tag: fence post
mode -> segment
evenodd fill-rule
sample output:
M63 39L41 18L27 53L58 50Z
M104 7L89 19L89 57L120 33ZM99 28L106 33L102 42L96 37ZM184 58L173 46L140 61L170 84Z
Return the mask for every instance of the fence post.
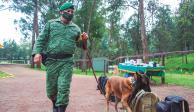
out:
M162 66L165 66L165 55L166 54L162 53Z

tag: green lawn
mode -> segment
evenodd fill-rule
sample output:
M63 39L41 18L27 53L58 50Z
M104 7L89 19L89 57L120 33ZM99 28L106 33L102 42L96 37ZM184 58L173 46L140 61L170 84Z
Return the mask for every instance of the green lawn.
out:
M82 75L93 76L93 74L92 69L88 70L83 72L82 70L75 68L73 70L73 74L80 75ZM100 76L105 74L103 73L105 72L101 72L95 71L96 76ZM112 74L110 73L105 73L106 75L110 76Z
M194 75L182 74L176 74L170 73L166 73L165 76L165 84L178 85L182 86L191 87L191 88L194 87ZM156 81L157 84L161 83L160 82L160 77L153 77L153 80Z
M171 73L182 74L193 74L194 72L194 53L192 54L188 54L187 56L188 62L186 65L185 60L186 59L181 56L178 56L166 58L165 69L166 67L167 72ZM184 61L185 62L182 62L182 58Z
M2 78L13 77L13 75L8 74L1 71L0 72L0 80Z

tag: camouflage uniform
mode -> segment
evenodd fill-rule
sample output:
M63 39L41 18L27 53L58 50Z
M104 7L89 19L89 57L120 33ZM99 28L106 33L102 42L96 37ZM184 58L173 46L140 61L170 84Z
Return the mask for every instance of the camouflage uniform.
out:
M67 105L69 101L70 85L72 78L73 64L73 56L69 57L66 57L58 59L51 57L49 57L49 55L67 54L74 54L76 46L80 47L82 46L82 42L78 40L80 36L80 28L72 22L68 24L63 24L60 19L59 17L58 19L50 20L46 25L43 31L38 38L36 42L34 51L32 52L35 54L42 53L44 50L48 56L47 60L46 58L46 64L45 62L47 76L46 77L46 84L47 96L52 100L56 100L56 106L65 105Z

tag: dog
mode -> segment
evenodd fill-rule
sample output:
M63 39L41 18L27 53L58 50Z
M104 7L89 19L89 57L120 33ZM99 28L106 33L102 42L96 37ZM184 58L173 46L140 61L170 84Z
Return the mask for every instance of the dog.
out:
M106 112L109 112L109 104L110 96L113 94L115 97L115 108L116 112L118 112L118 108L117 107L119 102L121 102L123 107L123 108L127 110L127 112L132 112L128 104L128 100L132 93L132 79L131 77L127 78L122 77L118 76L111 76L107 81L106 86L105 84L105 89L106 105Z
M132 94L128 102L129 105L133 99L133 97L134 99L136 95L140 90L144 89L143 90L147 92L151 92L150 83L150 79L149 78L144 72L140 71L138 72L136 72L136 74L134 76L135 81L134 81L133 85Z
M129 106L132 100L138 92L139 91L143 89L144 91L151 92L150 83L148 76L141 71L134 73L133 77L123 78L125 77L115 76L111 76L108 80L107 78L105 88L106 106L106 111L108 112L109 110L109 104L110 96L113 95L115 96L115 108L116 112L118 112L118 110L117 106L119 102L121 102L124 108L129 112L131 112L131 110Z

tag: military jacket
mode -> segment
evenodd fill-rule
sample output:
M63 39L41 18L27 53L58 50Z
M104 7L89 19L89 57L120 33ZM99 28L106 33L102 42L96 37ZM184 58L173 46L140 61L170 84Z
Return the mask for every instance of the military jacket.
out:
M63 24L60 19L59 17L58 19L50 20L45 26L45 27L39 36L36 41L34 51L33 49L33 54L37 54L40 53L45 52L48 54L60 54L64 53L69 54L74 54L74 53L76 46L81 47L81 41L79 41L79 38L81 33L80 29L77 25L72 22L68 24Z

